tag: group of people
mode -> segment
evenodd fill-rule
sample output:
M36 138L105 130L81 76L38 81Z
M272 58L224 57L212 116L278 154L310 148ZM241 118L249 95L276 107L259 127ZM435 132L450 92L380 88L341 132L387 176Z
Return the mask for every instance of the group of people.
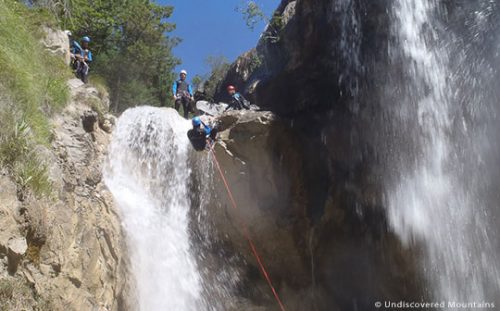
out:
M80 79L85 83L89 82L88 81L88 77L90 68L90 64L93 60L92 52L90 51L89 46L91 40L89 36L85 36L81 38L81 43L74 39L71 31L67 30L65 32L68 37L70 44L70 55L71 65L75 72L76 76Z
M200 151L210 148L215 140L218 130L216 126L212 125L207 121L203 122L202 117L196 116L192 119L192 129L189 130L187 134L194 149ZM187 80L187 70L181 70L178 80L173 83L172 90L173 96L175 103L174 107L178 112L182 105L184 118L188 119L189 113L194 113L193 105L194 99L193 89ZM247 110L251 108L247 100L239 93L233 85L227 85L227 91L230 101L228 105L224 111L233 110Z
M174 82L172 88L172 92L175 103L174 107L178 112L182 105L184 118L188 119L189 113L194 113L195 111L193 107L194 97L193 91L192 87L187 80L187 71L182 69L179 75L179 79ZM235 110L250 109L250 106L247 100L241 94L237 92L235 87L232 85L228 85L227 90L228 96L230 97L230 101L225 111L230 110Z

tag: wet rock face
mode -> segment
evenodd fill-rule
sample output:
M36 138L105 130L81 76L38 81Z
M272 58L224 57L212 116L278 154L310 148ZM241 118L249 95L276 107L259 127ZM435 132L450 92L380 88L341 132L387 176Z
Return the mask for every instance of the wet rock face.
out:
M215 147L216 156L222 167L238 206L237 211L232 208L221 179L214 167L213 175L214 197L207 217L215 231L211 237L216 245L214 252L239 253L244 258L238 272L242 275L240 289L248 299L262 306L271 307L274 303L265 282L261 277L255 260L241 231L244 224L248 225L250 235L258 249L288 310L305 310L316 308L320 310L351 309L354 303L361 310L370 309L375 301L386 299L399 299L418 296L418 275L413 271L414 261L411 254L401 248L396 238L387 232L384 215L381 209L375 205L357 206L355 192L362 192L368 201L371 194L369 189L358 189L356 185L345 185L345 169L332 168L323 157L329 156L316 148L316 141L307 141L300 125L294 124L269 112L230 112L220 118L222 142Z
M389 19L388 15L389 1L365 1L361 0L345 1L322 1L302 0L294 1L284 0L276 12L281 24L277 36L280 40L271 40L263 36L255 50L241 56L232 66L216 97L221 99L224 95L224 85L234 83L251 99L253 103L282 115L290 116L306 112L324 111L333 107L344 105L344 98L363 86L356 80L357 76L373 74L377 71L376 65L371 68L365 66L372 63L376 64L386 59L389 28ZM259 59L258 67L251 59Z
M388 230L383 197L383 179L398 167L386 160L394 157L394 150L407 148L405 140L391 139L391 135L407 138L399 133L412 127L407 124L391 124L391 108L400 105L405 80L409 76L404 71L404 57L390 57L398 47L394 34L392 8L394 1L342 0L283 0L276 13L286 21L276 43L262 38L255 50L243 55L231 68L223 84L235 83L253 103L275 113L288 128L294 138L288 138L279 127L270 126L266 137L280 137L284 141L291 139L293 146L284 147L275 142L266 147L241 137L248 145L244 147L238 146L239 140L233 137L227 145L227 150L245 150L252 156L245 159L246 167L251 167L256 177L259 169L252 161L267 163L261 157L277 158L279 164L267 168L268 172L289 172L281 178L299 186L289 192L291 202L297 202L300 207L284 208L293 215L294 225L286 228L294 235L295 248L302 251L303 271L312 271L312 265L308 267L304 264L314 259L314 271L309 281L330 296L325 300L345 310L372 310L374 301L386 299L397 300L426 295L422 279L415 269L419 256L417 247L407 251ZM439 18L445 21L446 28L439 31L454 38L452 45L458 44L456 50L451 52L452 70L457 76L464 76L464 63L476 64L478 54L493 64L497 63L494 49L498 50L497 42L486 35L495 31L476 31L475 20L482 7L492 2L443 0ZM487 96L493 107L498 95L492 83L499 80L488 77L481 82L482 88L475 96ZM488 20L494 18L497 6L493 4L490 18L486 16L482 22L493 30L496 24ZM271 257L272 273L280 275L288 264L274 265ZM462 87L457 88L460 98L468 98L471 87ZM262 64L254 68L243 66L256 56ZM495 170L498 152L496 152L487 170ZM236 169L228 153L230 171ZM491 198L491 206L495 206L498 195ZM247 178L246 184L261 183ZM497 121L490 133L497 133ZM272 214L277 219L282 220L284 215ZM466 56L467 62L454 61ZM285 159L293 155L297 157L295 161ZM473 68L470 76L481 76L477 74ZM290 276L283 274L283 280L289 280ZM464 55L464 51L472 51L469 56ZM218 91L221 97L224 92L222 88ZM262 237L261 244L267 245Z

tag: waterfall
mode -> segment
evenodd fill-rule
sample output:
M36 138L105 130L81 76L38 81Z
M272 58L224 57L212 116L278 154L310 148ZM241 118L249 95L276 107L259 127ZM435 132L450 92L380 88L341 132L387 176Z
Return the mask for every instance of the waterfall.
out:
M393 134L402 143L394 149L390 164L397 177L392 183L387 183L386 197L390 224L406 245L417 245L423 249L422 270L430 284L429 291L434 298L445 301L474 302L493 301L497 298L494 293L500 292L500 277L497 251L493 237L495 230L489 219L492 215L480 194L482 185L478 176L483 164L481 158L486 151L473 142L487 140L484 133L474 130L481 126L478 121L480 114L487 115L485 97L478 89L481 77L470 77L472 66L485 66L487 60L470 57L474 51L457 49L459 40L444 26L441 16L443 9L440 1L398 0L392 9L393 23L392 29L396 42L391 48L391 57L394 64L401 64L403 74L398 79L396 88L400 95L399 101L386 110L391 114L392 122L399 125ZM467 110L475 110L467 115ZM464 103L464 97L470 102Z
M109 152L109 158L105 173L105 181L113 195L120 210L124 228L128 241L132 269L135 279L140 310L198 310L205 309L202 297L202 282L190 241L189 226L189 213L190 205L188 188L190 171L188 164L189 144L186 133L191 124L179 116L175 110L146 107L127 109L119 119Z

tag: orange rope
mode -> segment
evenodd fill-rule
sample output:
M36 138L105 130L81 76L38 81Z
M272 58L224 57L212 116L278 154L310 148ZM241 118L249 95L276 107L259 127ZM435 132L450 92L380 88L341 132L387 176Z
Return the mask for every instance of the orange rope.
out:
M280 307L281 311L285 311L285 308L278 294L273 285L270 277L265 267L260 255L259 255L255 246L252 240L251 240L247 226L241 219L239 219L243 230L243 234L247 240L250 246L252 252L259 266L262 273L271 289L275 299ZM224 184L233 208L233 209L237 209L237 205L228 183L217 159L213 148L211 148L210 151L212 153L214 162Z

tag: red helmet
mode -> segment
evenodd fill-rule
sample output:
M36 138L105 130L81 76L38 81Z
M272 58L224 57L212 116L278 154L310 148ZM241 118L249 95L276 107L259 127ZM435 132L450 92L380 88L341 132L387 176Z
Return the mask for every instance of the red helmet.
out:
M232 85L229 85L228 87L227 85L227 91L233 91L237 89Z

